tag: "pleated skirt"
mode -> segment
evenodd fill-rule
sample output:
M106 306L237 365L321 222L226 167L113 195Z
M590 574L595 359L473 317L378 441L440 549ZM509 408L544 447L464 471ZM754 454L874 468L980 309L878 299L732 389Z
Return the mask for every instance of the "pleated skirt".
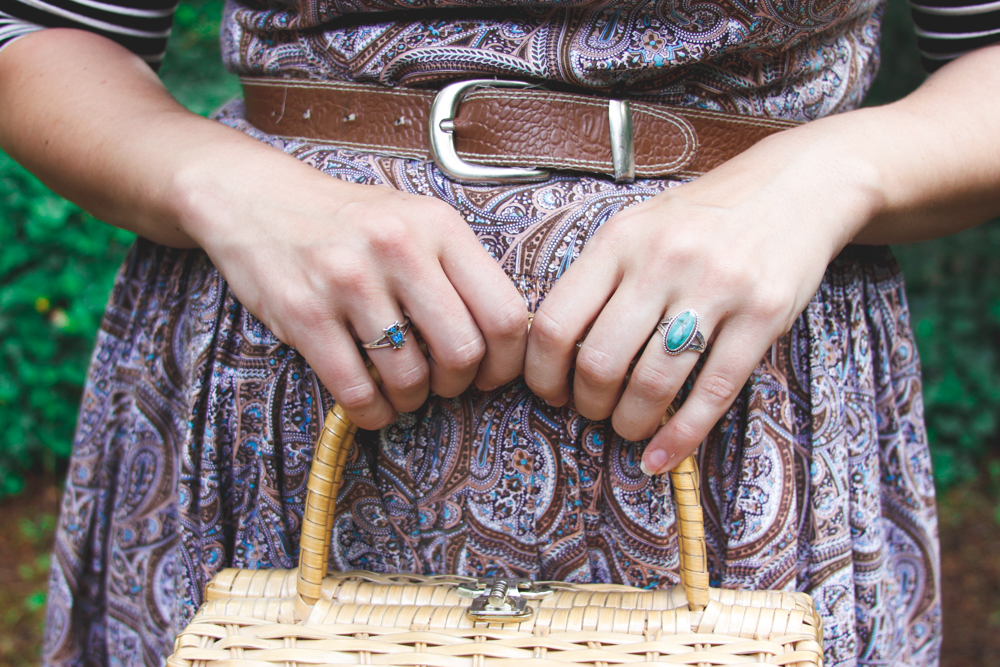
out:
M175 250L141 240L131 250L114 285L86 382L53 556L44 655L48 665L160 665L171 651L173 637L199 607L205 583L222 567L294 568L311 450L332 398L299 354L281 342L240 304L203 251ZM888 249L851 246L830 265L820 288L788 334L772 345L734 404L699 450L713 586L802 590L812 594L824 621L826 664L833 667L860 665L937 665L940 639L939 563L933 482L922 412L920 372L901 275ZM638 466L645 443L622 440L605 421L589 421L568 406L553 409L518 380L488 393L471 389L453 400L436 397L379 432L362 432L350 454L332 537L332 568L474 575L500 574L661 587L677 583L678 549L668 478L643 476ZM622 186L601 178L559 173L538 184L465 186L448 181L431 163L350 152L262 135L243 120L239 102L224 109L220 120L274 145L334 177L440 198L458 210L534 309L602 223L615 213L681 182L655 179Z

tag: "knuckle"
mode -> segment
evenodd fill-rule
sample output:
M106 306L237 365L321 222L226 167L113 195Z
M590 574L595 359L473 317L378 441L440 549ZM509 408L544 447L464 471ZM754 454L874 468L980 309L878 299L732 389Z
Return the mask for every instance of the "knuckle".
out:
M674 418L669 421L667 426L672 430L675 440L682 443L690 443L702 441L703 436L694 425L680 418Z
M490 332L495 338L503 340L515 340L523 336L527 330L527 309L523 302L519 301L506 303L494 311L494 319L490 326Z
M428 380L430 374L425 363L417 363L408 368L403 369L392 376L391 383L393 387L399 391L406 393L411 393L422 388Z
M442 357L436 360L439 366L446 371L464 371L476 366L484 358L486 351L485 341L478 333L473 339L448 349Z
M700 266L703 271L707 262L711 261L711 256L706 257L705 246L703 241L686 228L672 228L670 234L665 234L660 236L653 247L658 258L674 267L682 267L686 269L692 266Z
M426 197L425 205L427 209L428 213L444 221L453 223L462 221L455 208L439 199L431 197Z
M635 214L629 210L625 210L618 213L603 224L597 231L587 245L597 251L603 253L607 252L617 256L623 253L629 242L629 236L626 231L631 226L630 221Z
M764 318L770 321L787 319L792 307L793 298L780 290L769 290L757 296L757 306Z
M456 209L441 200L427 196L419 198L425 201L419 203L420 209L420 217L428 221L435 227L447 232L453 233L458 232L469 234L468 226Z
M658 401L665 397L670 387L671 379L667 374L649 365L639 365L633 373L629 381L630 385L636 396L643 400L652 401Z
M713 261L709 267L707 272L718 289L724 292L729 293L745 290L747 286L752 284L752 277L745 271L743 267L739 266L734 262L718 261Z
M320 307L320 300L312 297L302 291L293 290L283 296L282 305L282 315L281 319L286 325L280 328L287 328L291 330L299 329L308 330L318 327L324 320L330 316L329 312Z
M564 327L543 308L536 313L532 321L530 335L537 342L546 350L560 349L570 339Z
M584 345L578 353L576 365L576 374L586 383L593 386L606 386L619 383L624 376L620 369L615 368L612 358L607 354L595 348Z
M341 389L336 397L337 401L348 411L360 411L370 407L375 404L379 393L372 382L368 381L362 381L347 386Z
M767 290L759 290L747 301L751 310L747 314L747 322L752 328L762 330L762 332L775 337L779 336L788 331L794 322L796 313L794 293L778 288Z
M325 269L326 279L333 287L340 290L363 291L369 287L373 274L369 263L357 254L345 252L332 253L327 259Z
M394 215L388 215L380 218L377 223L369 226L367 233L367 241L372 253L379 257L393 260L397 262L409 257L412 251L411 232L410 227Z
M714 407L727 407L736 397L741 387L727 377L717 373L712 373L699 378L698 384L700 384L702 393Z

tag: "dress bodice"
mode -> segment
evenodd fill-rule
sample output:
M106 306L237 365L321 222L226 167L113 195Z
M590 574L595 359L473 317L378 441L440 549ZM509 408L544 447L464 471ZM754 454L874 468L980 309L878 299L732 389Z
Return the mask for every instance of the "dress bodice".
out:
M793 119L811 119L858 106L877 69L879 24L884 0L650 0L542 0L529 4L523 2L442 0L229 0L224 22L223 45L228 67L239 73L382 82L388 85L419 85L466 76L491 76L540 80L678 104Z

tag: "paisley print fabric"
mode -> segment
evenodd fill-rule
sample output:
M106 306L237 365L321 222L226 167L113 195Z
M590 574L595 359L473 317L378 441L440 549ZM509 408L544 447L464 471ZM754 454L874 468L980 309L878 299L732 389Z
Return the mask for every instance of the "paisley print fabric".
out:
M47 665L159 665L200 603L204 585L221 567L294 567L311 450L331 398L296 351L284 345L242 307L203 252L172 250L140 240L121 269L100 333L85 391L53 560L45 651ZM812 594L825 623L826 665L936 665L941 636L934 492L922 415L919 369L900 275L887 249L848 248L830 265L822 285L789 334L777 341L700 451L713 586L804 590ZM224 57L235 72L423 85L462 75L515 76L681 104L795 119L814 118L857 106L872 77L877 59L879 0L775 2L763 0L554 1L529 4L378 0L229 0L223 28ZM349 457L333 532L333 568L480 575L499 573L659 587L677 583L678 553L669 481L642 475L638 465L645 443L623 441L606 422L587 421L570 406L552 409L518 381L490 392L469 391L455 399L436 398L379 432L362 433ZM264 135L245 122L239 101L220 111L219 120L336 177L436 197L457 209L534 310L598 228L615 213L682 182L670 178L617 185L603 178L557 173L539 184L468 186L449 181L431 163L346 151Z
M590 0L519 3L499 1L474 3L433 0L366 0L362 3L292 2L229 0L223 34L223 53L230 70L244 75L274 75L379 82L390 85L421 85L457 77L486 76L542 80L674 104L807 121L858 106L877 69L877 44L883 0L805 0L798 2L715 0ZM388 9L445 6L449 8L385 13Z
M223 566L262 568L294 566L310 453L330 399L304 361L244 310L202 252L171 250L140 240L118 278L97 344L63 505L51 586L46 654L48 664L159 664L201 601L204 584ZM911 336L901 278L886 249L849 248L832 264L820 289L791 332L777 342L700 452L714 586L806 590L813 595L825 621L827 665L934 665L940 633L933 487L923 423L917 353ZM499 573L655 587L676 584L678 559L668 480L644 477L637 466L645 443L624 442L603 422L590 422L567 407L553 409L516 382L488 393L470 391L457 399L435 399L378 433L363 433L350 455L333 534L333 568L481 575ZM333 176L438 197L458 209L534 309L598 227L616 212L675 184L666 180L619 186L598 178L557 175L545 183L514 186L461 186L448 180L430 163L359 154L264 136L244 123L238 103L224 112L223 121L273 144Z

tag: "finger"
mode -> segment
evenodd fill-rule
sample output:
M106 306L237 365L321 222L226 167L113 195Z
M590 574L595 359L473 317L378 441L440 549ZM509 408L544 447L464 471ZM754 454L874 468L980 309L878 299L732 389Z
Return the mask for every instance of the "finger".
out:
M656 434L647 447L642 460L642 468L650 474L659 474L671 469L694 451L729 408L770 345L774 337L744 334L734 325L722 325L707 359L682 407Z
M528 332L528 312L525 302L496 261L484 250L470 230L468 235L457 236L441 257L442 266L475 323L484 343L484 353L478 361L478 370L475 376L476 385L482 390L491 390L513 380L522 373Z
M400 286L400 299L428 347L430 354L430 386L436 394L446 397L457 396L469 386L475 376L486 350L486 344L478 326L450 280L436 263L433 268L423 272L419 280Z
M665 349L663 332L656 330L631 374L622 396L614 410L612 421L615 432L629 440L636 441L651 437L656 431L667 408L672 402L698 360L699 354L692 351L685 351L675 355L668 354ZM700 331L706 340L715 327L715 322L699 316L695 331ZM669 312L672 317L678 312Z
M296 340L296 348L302 354L325 387L329 390L335 401L344 408L348 415L360 428L374 430L391 423L396 417L396 411L376 385L361 356L356 343L348 331L340 326L332 326L324 331L315 332L305 340Z
M382 380L381 392L396 410L406 412L415 410L426 401L430 387L428 363L415 341L413 332L409 330L404 337L405 341L400 349L389 346L376 349L366 349L366 353L376 368ZM405 317L399 314L399 309L387 303L381 307L354 313L350 319L353 328L362 344L379 342L389 343L387 330L391 325L404 325Z
M624 280L601 311L577 353L574 380L574 398L576 409L587 418L597 420L604 419L612 414L622 395L625 377L637 353L642 350L656 330L656 326L662 316L662 305L666 297L660 294L663 288L641 280Z
M563 405L569 400L570 388L568 376L577 354L576 345L617 287L619 276L615 259L610 253L593 252L588 254L586 250L557 282L534 316L528 338L524 372L526 382L534 393L553 405Z

